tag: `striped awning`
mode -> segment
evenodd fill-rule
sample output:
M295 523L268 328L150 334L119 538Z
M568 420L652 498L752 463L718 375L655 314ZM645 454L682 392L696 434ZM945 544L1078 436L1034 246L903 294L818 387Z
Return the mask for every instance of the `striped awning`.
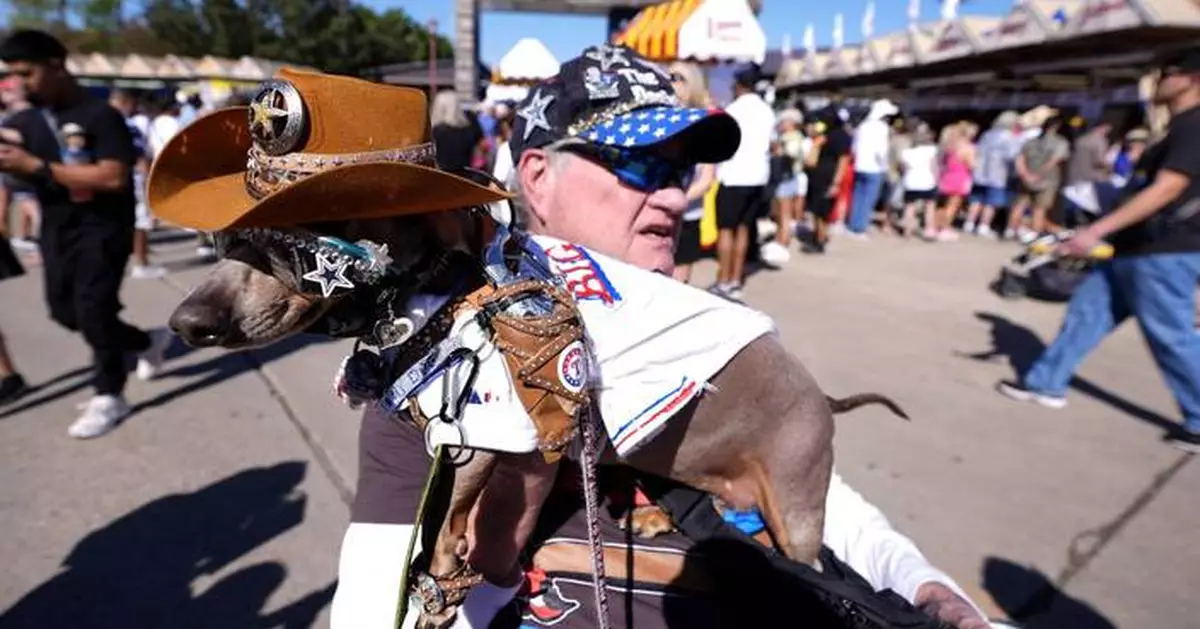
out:
M766 37L746 0L672 0L643 9L617 38L614 43L628 47L650 60L664 62L679 60L710 61L733 61L762 63L765 56Z
M642 56L655 61L670 61L678 59L680 28L704 0L672 0L642 10L619 37L616 43L629 47Z

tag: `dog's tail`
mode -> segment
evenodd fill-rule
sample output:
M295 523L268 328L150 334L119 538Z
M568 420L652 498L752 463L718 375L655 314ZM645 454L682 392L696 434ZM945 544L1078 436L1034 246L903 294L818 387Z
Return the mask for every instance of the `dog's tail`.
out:
M898 416L906 420L911 419L899 405L889 398L881 394L873 393L861 393L842 398L836 398L826 395L827 402L833 414L841 414L869 404L881 404Z

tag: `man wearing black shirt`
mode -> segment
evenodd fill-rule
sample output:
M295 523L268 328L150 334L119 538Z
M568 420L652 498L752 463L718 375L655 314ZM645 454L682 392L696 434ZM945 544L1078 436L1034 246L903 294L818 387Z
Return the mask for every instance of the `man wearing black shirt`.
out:
M170 338L164 329L148 334L119 320L119 288L132 247L135 202L131 172L137 156L124 118L104 101L90 98L65 68L66 50L54 37L40 31L22 30L12 34L0 44L0 58L23 83L34 106L4 121L21 141L0 143L0 170L21 178L32 185L43 211L40 242L44 264L46 298L52 319L69 329L80 332L93 351L95 363L95 396L85 405L83 414L67 430L73 438L92 438L106 433L131 411L122 396L126 378L125 354L138 353L138 377L148 380L157 374Z
M1169 440L1176 448L1200 453L1200 336L1194 331L1195 293L1200 274L1200 141L1200 48L1181 55L1165 64L1154 100L1169 107L1172 118L1165 139L1145 151L1135 168L1143 183L1114 211L1060 245L1063 253L1084 256L1106 237L1115 246L1114 260L1100 265L1074 293L1058 337L1017 384L1000 383L999 390L1010 397L1059 409L1067 404L1063 395L1078 363L1113 329L1131 315L1136 318L1157 363L1182 412L1184 424Z
M815 219L813 243L803 249L807 253L824 253L828 237L828 222L832 215L835 203L845 177L853 177L851 159L852 140L837 109L831 105L818 114L816 123L812 126L811 133L814 138L813 148L806 157L805 165L809 180L807 207Z

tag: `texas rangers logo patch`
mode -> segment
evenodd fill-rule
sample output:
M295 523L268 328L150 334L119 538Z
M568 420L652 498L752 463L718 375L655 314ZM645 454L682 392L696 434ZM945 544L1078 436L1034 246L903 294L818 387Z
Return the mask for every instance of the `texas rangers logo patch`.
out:
M553 245L545 249L545 253L555 274L563 278L576 301L598 301L609 307L614 307L622 301L621 295L609 280L600 265L581 247L571 244L563 243Z
M581 392L586 384L588 374L587 363L583 345L580 341L576 341L567 346L559 356L557 364L557 374L564 387L573 393Z

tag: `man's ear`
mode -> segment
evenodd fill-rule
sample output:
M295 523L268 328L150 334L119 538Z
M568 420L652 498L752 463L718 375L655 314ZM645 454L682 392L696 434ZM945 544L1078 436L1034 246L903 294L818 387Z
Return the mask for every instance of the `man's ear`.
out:
M523 151L516 166L521 195L527 211L532 222L545 225L548 218L547 209L555 174L551 168L550 157L547 152L541 149L532 148Z

